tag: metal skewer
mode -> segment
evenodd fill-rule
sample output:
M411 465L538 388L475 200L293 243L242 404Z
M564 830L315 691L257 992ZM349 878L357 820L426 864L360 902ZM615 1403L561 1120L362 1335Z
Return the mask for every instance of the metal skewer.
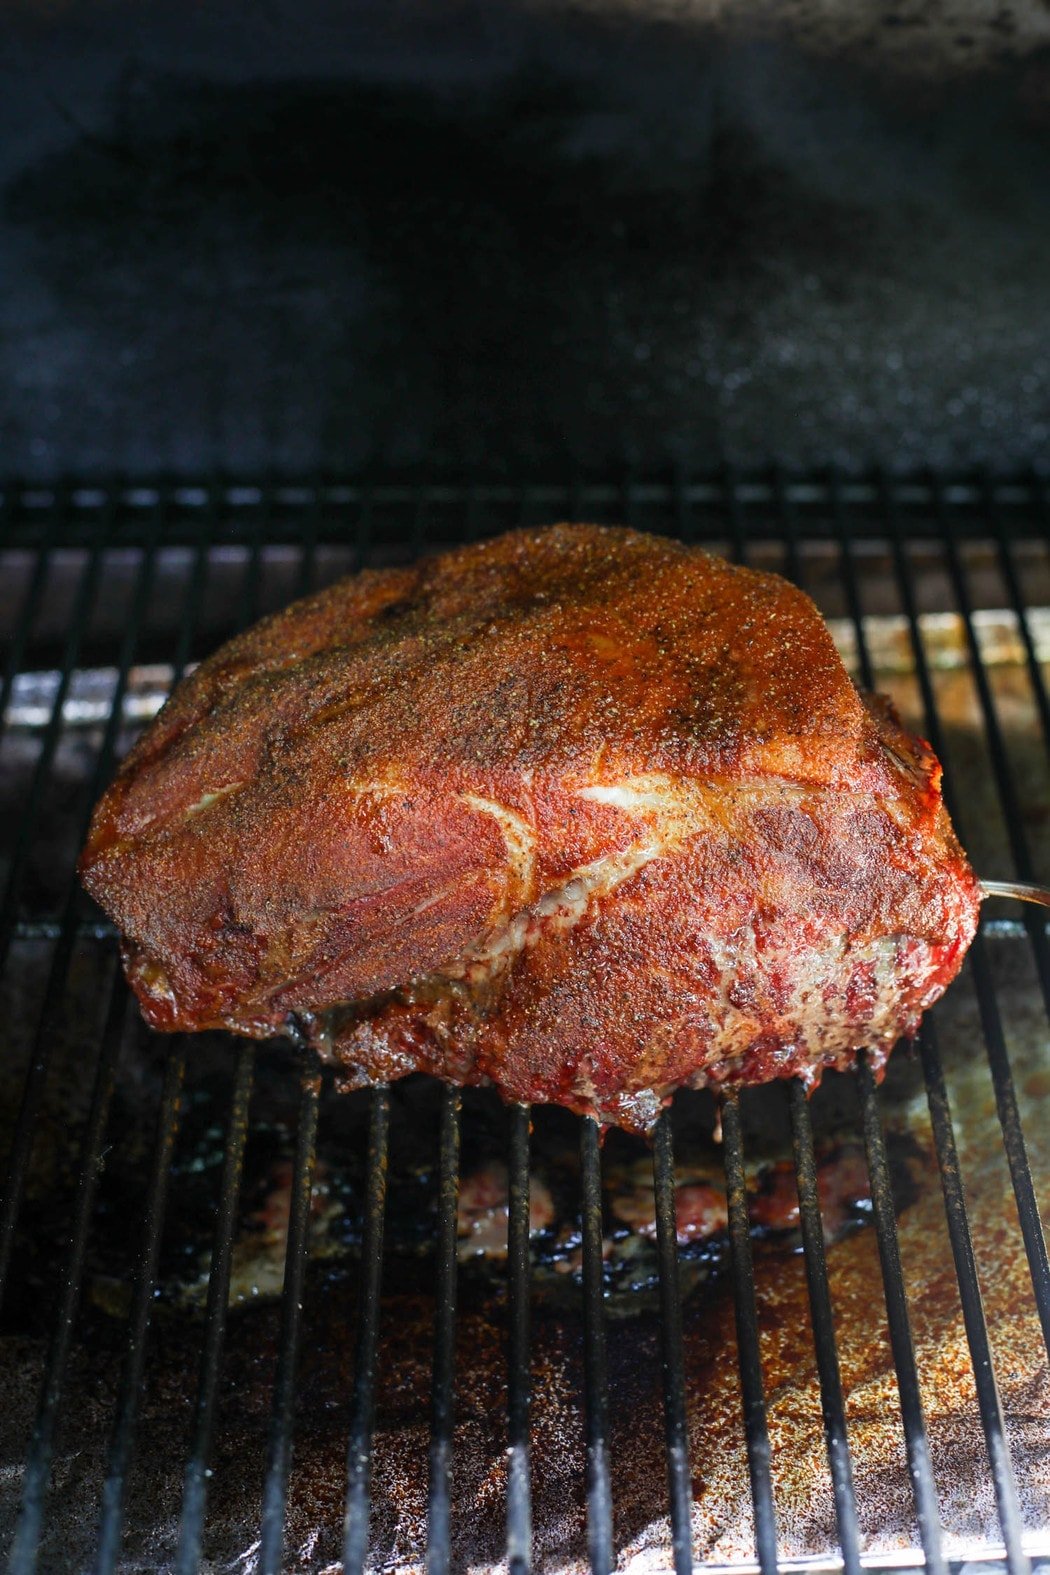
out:
M980 881L982 898L995 897L1013 899L1050 907L1050 887L1013 881Z

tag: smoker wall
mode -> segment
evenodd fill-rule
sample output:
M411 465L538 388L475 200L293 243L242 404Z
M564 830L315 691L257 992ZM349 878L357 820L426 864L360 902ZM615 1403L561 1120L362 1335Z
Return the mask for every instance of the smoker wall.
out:
M326 3L322 0L140 5L10 7L0 108L0 464L19 474L339 468L427 463L501 470L688 463L1029 465L1050 454L1050 13L1044 4L978 8L965 3L741 4L616 5Z

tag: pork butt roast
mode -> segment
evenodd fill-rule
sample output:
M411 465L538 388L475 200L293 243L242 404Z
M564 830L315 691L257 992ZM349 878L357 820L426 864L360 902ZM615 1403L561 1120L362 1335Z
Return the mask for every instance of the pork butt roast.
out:
M812 1083L866 1046L876 1067L956 975L975 930L981 893L942 805L939 764L927 744L906 732L887 701L857 692L812 601L781 577L732 565L698 548L624 529L563 525L513 533L400 568L361 572L263 621L219 650L186 678L135 746L97 808L80 867L86 887L120 928L127 976L153 1028L297 1036L339 1065L348 1086L423 1070L458 1084L493 1083L509 1101L555 1102L608 1123L647 1131L677 1085L747 1084L797 1074Z

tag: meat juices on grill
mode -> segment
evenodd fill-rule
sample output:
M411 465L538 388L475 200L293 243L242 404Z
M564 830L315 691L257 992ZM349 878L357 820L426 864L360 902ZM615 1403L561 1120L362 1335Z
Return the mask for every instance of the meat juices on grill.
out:
M865 1045L877 1066L957 973L976 926L980 892L941 803L939 765L927 745L904 731L888 703L857 693L811 600L790 584L660 537L587 525L509 533L402 568L360 573L266 620L226 645L186 679L131 753L97 809L80 868L87 887L122 930L126 971L149 1023L157 1029L300 1035L342 1066L348 1085L424 1070L458 1083L494 1083L509 1100L556 1102L609 1123L646 1131L677 1085L745 1084L798 1073L811 1082Z

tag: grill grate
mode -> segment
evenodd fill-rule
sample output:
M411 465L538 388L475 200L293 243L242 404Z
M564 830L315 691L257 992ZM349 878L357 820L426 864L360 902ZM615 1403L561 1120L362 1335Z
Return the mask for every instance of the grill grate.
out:
M19 1223L76 950L86 936L112 950L109 930L94 919L67 866L57 902L33 902L33 875L78 668L97 660L116 669L101 739L70 816L77 843L121 745L135 666L163 652L173 680L223 632L337 571L410 557L424 547L555 517L616 518L715 544L739 560L773 562L801 584L817 579L851 630L860 681L874 685L867 570L887 554L928 738L950 768L951 753L923 632L922 576L939 576L959 617L1014 876L1031 881L1039 874L980 636L970 547L977 543L983 580L993 573L1018 635L1033 708L1050 749L1050 706L1025 576L1046 575L1050 510L1041 480L723 477L519 486L372 479L290 484L123 485L4 489L0 551L20 580L0 692L9 718L20 674L52 664L57 672L9 852L0 920L0 967L11 967L16 942L50 944L50 958L10 1145L0 1222L0 1297L17 1276ZM116 966L102 984L105 999L59 1303L49 1316L49 1346L9 1556L15 1575L37 1568L113 1101L133 1016ZM191 1047L170 1045L143 1190L144 1208L90 1567L101 1573L119 1568L128 1491L149 1357L151 1329ZM244 1043L236 1051L177 1541L169 1566L184 1575L201 1568L224 1359L231 1265L260 1049ZM300 1071L285 1264L255 1565L263 1573L281 1570L292 1459L312 1195L324 1101L314 1068ZM934 1015L921 1038L921 1063L1007 1570L1018 1575L1029 1568ZM371 1091L359 1300L349 1409L343 1568L363 1572L369 1557L372 1446L380 1372L384 1230L392 1121L391 1091ZM935 1575L948 1568L924 1412L879 1097L863 1055L854 1078L921 1551ZM530 1112L516 1108L507 1114L506 1554L513 1575L532 1569ZM823 1231L811 1108L799 1084L786 1088L823 1421L842 1564L848 1575L862 1568L862 1540ZM721 1109L729 1217L729 1256L757 1561L764 1575L778 1569L778 1536L745 1164L745 1097L727 1096ZM437 1137L436 1287L426 1557L429 1575L452 1569L458 1201L462 1099L445 1092ZM602 1214L602 1151L594 1122L578 1123L582 1211L583 1391L588 1561L596 1575L616 1566ZM661 1118L652 1151L671 1548L676 1575L694 1569L687 1382L678 1273L672 1120ZM977 937L970 961L996 1105L1044 1342L1050 1354L1050 1269L1004 1028L1004 1003L985 937ZM1050 1013L1050 948L1044 919L1035 910L1022 920L1044 1004ZM106 625L106 590L124 559L132 566L123 617ZM63 562L75 580L64 628L46 616ZM949 768L946 798L965 844L969 806ZM208 592L218 580L218 623Z

